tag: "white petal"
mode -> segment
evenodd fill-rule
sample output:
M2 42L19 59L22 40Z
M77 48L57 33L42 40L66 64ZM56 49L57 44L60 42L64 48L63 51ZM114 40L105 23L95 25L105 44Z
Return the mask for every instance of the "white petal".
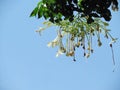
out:
M37 30L36 31L36 32L40 32L46 29L41 27Z
M50 42L46 45L49 47L53 46L52 45L52 42Z
M54 42L58 42L59 38L58 36L52 41Z
M56 57L58 57L60 55L65 54L60 50L58 50L57 54L56 52Z
M52 42L52 47L54 47L58 45L58 43L56 42Z

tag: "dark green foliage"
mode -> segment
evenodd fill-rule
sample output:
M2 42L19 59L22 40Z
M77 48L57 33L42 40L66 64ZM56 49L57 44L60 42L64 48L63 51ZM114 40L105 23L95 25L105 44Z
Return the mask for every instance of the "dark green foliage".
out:
M33 17L31 16L36 16L36 15L38 12L38 8L36 7L32 12L30 16Z
M36 17L41 18L42 16L46 19L50 19L48 20L54 23L58 23L62 20L65 19L63 20L69 19L70 22L74 20L75 13L73 12L80 13L78 14L82 17L88 17L88 21L87 19L88 24L94 22L94 18L101 18L103 17L106 21L110 21L112 16L110 11L109 8L111 6L113 10L118 10L118 1L116 0L43 0L39 2L37 6L32 12L30 16L38 16Z

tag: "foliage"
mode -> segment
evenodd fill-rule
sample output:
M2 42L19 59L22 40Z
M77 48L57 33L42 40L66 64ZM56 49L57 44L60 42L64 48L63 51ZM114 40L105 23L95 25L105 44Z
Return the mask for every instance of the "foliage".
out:
M74 61L76 61L75 58L75 52L76 48L82 47L84 52L83 51L84 56L88 58L93 51L92 42L93 42L93 38L97 37L98 46L100 46L102 45L101 38L101 34L105 36L105 38L110 38L111 40L110 46L112 49L112 43L113 43L117 40L111 36L110 32L111 31L107 29L107 26L110 25L106 22L111 20L111 12L109 9L110 5L111 6L113 11L118 10L118 4L117 0L76 0L41 0L37 5L37 6L32 12L30 16L37 16L39 20L42 16L49 21L43 23L48 27L52 25L55 25L59 27L58 31L57 29L57 34L56 38L52 41L48 43L48 46L54 47L57 46L59 47L58 51L56 55L57 56L64 53L67 55L65 56L72 56ZM45 28L41 28L36 32L40 32L46 28L46 27ZM104 21L101 20L102 16L105 20L107 21Z
M111 6L113 11L118 10L118 4L117 0L43 0L39 2L37 6L33 11L30 16L38 16L36 17L41 18L42 16L46 19L49 19L49 21L58 23L58 22L63 20L64 19L69 19L69 21L73 21L74 19L75 13L74 15L75 11L77 14L78 12L81 17L86 17L87 15L88 19L87 17L87 22L90 23L94 22L94 18L97 17L101 18L103 17L106 21L110 21L111 19L111 13L109 9L110 5Z

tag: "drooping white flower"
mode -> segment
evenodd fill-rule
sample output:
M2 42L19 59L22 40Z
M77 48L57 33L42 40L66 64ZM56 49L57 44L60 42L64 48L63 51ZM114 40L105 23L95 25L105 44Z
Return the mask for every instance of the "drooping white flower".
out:
M35 31L38 32L41 36L41 32L46 29L42 27L39 27L39 29Z
M39 27L38 31L37 29L36 32L40 32L46 29L42 27Z
M112 38L111 42L109 43L111 44L115 43L117 39L118 38Z
M49 47L53 46L52 45L52 42L50 42L46 45Z
M59 38L58 35L55 39L47 44L48 47L54 47L58 45Z
M56 58L57 57L61 55L64 54L62 50L60 49L59 49L56 54Z

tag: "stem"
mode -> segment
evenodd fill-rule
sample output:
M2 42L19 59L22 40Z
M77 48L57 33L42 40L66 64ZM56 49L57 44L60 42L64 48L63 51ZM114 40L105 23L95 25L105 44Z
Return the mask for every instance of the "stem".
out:
M115 65L114 53L113 48L111 43L110 45L112 53L113 65Z

